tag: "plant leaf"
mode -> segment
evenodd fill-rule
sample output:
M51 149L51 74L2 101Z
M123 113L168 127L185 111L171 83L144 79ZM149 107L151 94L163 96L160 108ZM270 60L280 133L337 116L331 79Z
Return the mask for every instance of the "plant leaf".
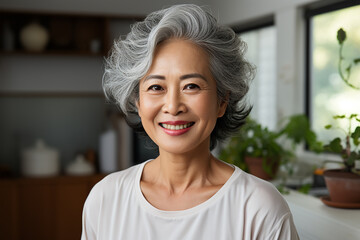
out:
M329 124L325 126L325 129L331 129L333 127L331 126L333 125Z
M332 140L329 144L325 146L325 150L326 149L335 153L342 153L342 149L341 140L340 138L336 138Z
M312 184L304 184L306 185L302 185L297 191L302 192L300 193L308 194L312 186Z
M333 116L333 119L343 119L347 116L343 115L337 115Z
M337 32L337 39L339 43L339 44L343 44L343 43L346 39L346 33L341 27Z
M350 119L355 118L359 115L357 114L351 114L349 118Z
M350 65L345 69L348 75L350 75L351 67L352 69L352 64L348 64Z
M344 161L346 162L344 162L347 167L352 168L354 166L355 162L355 160L357 160L359 156L359 155L354 152L351 152L350 156Z
M357 146L359 145L360 141L360 126L359 126L358 127L357 126L355 130L351 135L352 140L353 138L353 143Z
M317 141L317 138L315 132L311 131L307 131L306 136L306 141L309 146L310 150L315 152L318 153L322 152L323 150L323 143L319 141Z
M354 64L356 64L360 63L360 58L357 58L353 60Z
M310 127L308 120L306 116L302 114L291 116L288 123L287 124L281 132L281 133L285 133L285 134L293 143L297 144L306 139L306 135L308 130Z

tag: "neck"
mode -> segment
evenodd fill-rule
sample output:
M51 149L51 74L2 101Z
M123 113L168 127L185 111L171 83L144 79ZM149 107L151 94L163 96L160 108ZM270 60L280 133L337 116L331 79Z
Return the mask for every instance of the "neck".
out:
M160 154L158 158L157 157L159 171L158 180L160 182L172 193L183 193L188 189L192 187L200 187L205 185L211 173L213 163L215 159L211 154L208 147L204 146L204 149L197 149L191 152L184 154L175 154L164 151L159 149Z

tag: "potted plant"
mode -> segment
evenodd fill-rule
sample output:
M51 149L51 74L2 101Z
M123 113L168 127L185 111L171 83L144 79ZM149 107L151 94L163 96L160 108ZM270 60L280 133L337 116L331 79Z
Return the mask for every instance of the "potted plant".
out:
M360 118L357 114L352 114L348 116L347 115L339 115L332 117L337 120L347 120L347 128L345 129L337 127L344 137L336 137L323 147L324 149L334 153L340 154L341 156L344 167L340 169L325 170L324 175L325 181L330 195L330 199L326 198L322 199L329 205L329 200L333 203L343 203L344 207L349 206L354 206L350 203L358 203L358 207L360 207L360 173L355 168L356 159L360 161ZM334 125L326 125L325 129L334 129ZM357 122L357 125L352 125Z
M249 118L243 127L230 140L227 146L223 148L220 154L220 158L239 167L252 174L266 180L270 180L274 178L280 165L286 166L288 162L292 159L294 150L298 144L305 143L309 145L310 149L314 150L318 152L322 150L322 144L318 142L315 133L311 131L306 115L300 114L289 117L285 126L278 131L271 131L254 120ZM285 147L284 141L289 141L292 145L289 147Z
M342 133L342 137L336 137L325 146L325 149L331 152L336 153L341 155L342 161L344 166L342 169L332 170L328 170L324 172L324 176L327 188L329 189L330 198L326 197L322 199L325 204L335 207L348 208L360 208L360 173L355 170L355 161L360 159L360 152L359 148L360 140L360 117L356 114L351 114L349 115L337 115L332 118L339 121L343 120L347 121L347 128L345 129L338 127ZM339 75L346 85L356 90L360 90L360 88L350 83L351 72L352 66L357 64L360 62L360 58L356 58L351 61L349 65L345 68L345 72L343 71L342 66L344 58L342 51L346 37L346 33L341 27L337 32L337 39L340 47L339 51L338 70ZM333 129L333 125L326 125L325 129ZM353 126L354 123L358 125Z
M283 162L288 158L283 157L290 154L277 142L278 134L275 132L271 131L267 128L262 126L253 119L248 118L245 124L230 140L229 145L221 151L220 158L239 167L244 170L249 172L256 176L266 180L270 180L274 177L281 162Z

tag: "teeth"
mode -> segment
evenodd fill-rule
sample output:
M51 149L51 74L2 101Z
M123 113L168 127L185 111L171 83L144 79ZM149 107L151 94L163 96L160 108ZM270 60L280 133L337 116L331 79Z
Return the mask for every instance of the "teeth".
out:
M163 128L171 130L179 130L184 129L190 127L192 123L188 123L186 124L181 125L177 125L161 124L161 125Z

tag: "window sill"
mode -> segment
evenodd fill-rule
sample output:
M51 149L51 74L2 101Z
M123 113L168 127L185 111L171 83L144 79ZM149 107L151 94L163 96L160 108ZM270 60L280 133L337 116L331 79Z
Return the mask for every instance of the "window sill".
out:
M284 196L293 214L294 220L300 239L306 239L310 240L315 239L357 239L360 235L360 209L341 209L328 207L318 198L290 190L290 194L284 195Z

